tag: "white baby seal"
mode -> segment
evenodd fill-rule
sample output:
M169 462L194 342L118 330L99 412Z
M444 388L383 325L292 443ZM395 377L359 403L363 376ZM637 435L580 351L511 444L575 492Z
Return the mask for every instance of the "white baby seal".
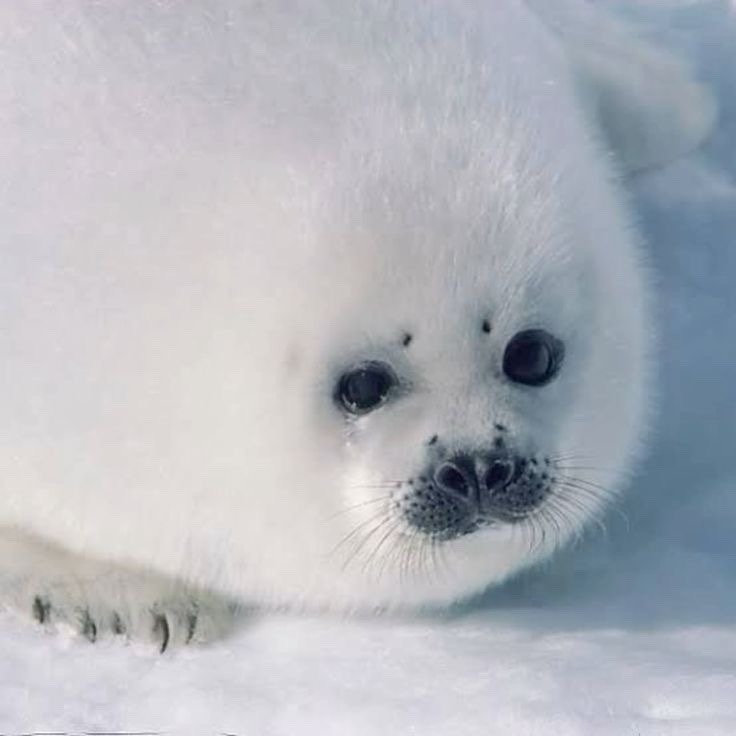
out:
M91 639L113 632L153 638L162 646L213 636L228 619L229 601L349 611L439 605L473 594L546 556L580 531L618 490L642 444L651 340L646 279L618 181L626 174L687 152L702 140L713 118L712 104L685 67L592 4L577 1L316 0L63 3L11 1L2 7L0 141L2 246L0 310L0 597L46 624L69 623Z

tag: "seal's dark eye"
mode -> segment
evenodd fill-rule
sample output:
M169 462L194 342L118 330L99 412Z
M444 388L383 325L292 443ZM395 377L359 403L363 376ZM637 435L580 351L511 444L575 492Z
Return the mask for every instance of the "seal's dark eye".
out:
M564 356L564 343L545 331L538 329L532 329L517 333L509 342L506 347L503 359L503 370L507 377L514 382L532 386L541 386L552 380L559 370Z
M369 363L361 366L342 375L337 386L336 397L345 410L353 414L362 414L368 412L382 404L397 381L394 374L388 366L378 363Z

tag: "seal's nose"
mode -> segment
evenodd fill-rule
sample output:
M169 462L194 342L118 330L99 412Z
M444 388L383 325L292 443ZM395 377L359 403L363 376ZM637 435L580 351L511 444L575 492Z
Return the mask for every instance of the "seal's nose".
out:
M513 460L507 454L491 453L480 453L476 455L462 454L445 460L438 465L434 473L434 480L437 487L446 494L456 497L460 496L476 503L480 502L480 497L501 489L508 484L513 477L515 468Z
M491 492L504 488L513 479L515 472L515 463L511 457L496 457L485 463L484 486L486 491Z
M410 525L421 532L449 539L469 533L478 528L481 523L494 520L510 521L518 518L543 500L545 494L540 491L531 492L520 480L524 462L506 450L495 448L486 452L467 452L437 457L425 474L412 481L413 491L406 496L402 509L404 516Z
M472 457L465 455L460 455L450 459L446 460L437 466L434 475L434 480L438 488L447 494L471 499L477 496L478 490L478 477Z

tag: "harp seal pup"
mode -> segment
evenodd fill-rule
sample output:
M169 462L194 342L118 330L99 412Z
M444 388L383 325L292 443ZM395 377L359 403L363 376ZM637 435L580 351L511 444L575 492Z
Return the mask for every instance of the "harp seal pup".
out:
M215 637L229 622L233 603L351 611L443 605L470 595L550 555L605 509L642 449L651 358L650 289L621 187L625 176L690 151L705 137L714 116L711 100L686 67L598 7L583 2L332 0L263 3L210 0L184 3L66 3L63 15L50 4L15 2L3 6L3 101L0 123L2 241L0 371L0 596L4 604L49 626L65 624L92 640L114 632L168 646Z

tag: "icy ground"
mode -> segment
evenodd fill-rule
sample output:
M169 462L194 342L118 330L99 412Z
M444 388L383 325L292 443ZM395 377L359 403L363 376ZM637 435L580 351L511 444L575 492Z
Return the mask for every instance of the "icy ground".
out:
M640 0L636 10L694 57L718 89L722 113L719 129L702 155L649 176L637 185L638 200L660 282L662 398L654 450L621 508L624 515L610 514L606 536L599 532L549 565L443 618L347 621L268 615L248 621L237 636L211 648L162 656L118 644L92 645L55 638L0 618L0 734L39 731L155 731L173 734L348 735L497 736L734 736L736 730L736 325L736 3L725 0Z

